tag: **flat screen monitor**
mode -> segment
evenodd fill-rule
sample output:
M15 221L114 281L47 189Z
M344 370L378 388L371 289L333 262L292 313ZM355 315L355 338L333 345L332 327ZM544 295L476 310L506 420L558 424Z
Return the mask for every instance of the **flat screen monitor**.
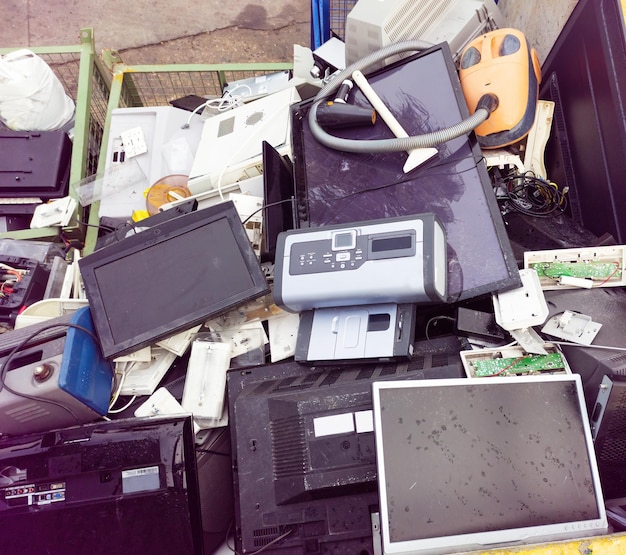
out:
M313 137L308 126L308 115L311 101L296 104L292 109L293 152L299 227L314 227L433 212L445 226L448 246L448 294L451 302L521 285L515 260L480 149L473 132L439 145L437 155L422 166L406 174L401 171L408 155L404 152L388 153L349 153L327 148ZM420 135L458 124L469 115L448 45L444 43L367 76L371 85L409 135ZM393 138L392 133L379 117L374 126L333 129L331 133L339 137L362 140ZM347 103L368 107L369 102L355 85Z
M1 553L49 554L53 555L123 553L173 553L201 555L203 550L194 438L191 416L121 420L91 424L79 427L0 440L0 527L2 531Z
M363 364L319 366L303 366L295 362L286 362L228 372L227 379L234 483L236 546L237 553L297 554L374 555L372 524L372 515L378 511L378 500L372 414L371 384L374 380L451 378L464 375L458 353L441 352L417 357L409 363Z
M146 229L95 252L80 260L79 265L95 325L105 358L112 358L125 354L200 323L207 319L269 292L267 282L233 203L227 201L212 207L182 215Z
M282 155L267 141L262 142L264 202L265 206L263 214L263 248L262 257L273 263L275 259L277 238L279 233L295 228L294 199L293 169L291 161L287 157Z
M543 542L606 533L607 522L591 435L579 375L564 375L453 379L434 382L380 382L373 385L374 420L381 508L380 515L384 554L439 554Z

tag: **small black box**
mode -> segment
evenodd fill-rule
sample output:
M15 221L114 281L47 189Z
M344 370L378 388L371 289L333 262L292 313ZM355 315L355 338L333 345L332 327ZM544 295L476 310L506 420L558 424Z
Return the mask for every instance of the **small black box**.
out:
M62 130L48 131L24 131L0 130L0 184L0 196L4 198L17 198L36 197L45 200L65 197L68 191L72 143L66 132Z

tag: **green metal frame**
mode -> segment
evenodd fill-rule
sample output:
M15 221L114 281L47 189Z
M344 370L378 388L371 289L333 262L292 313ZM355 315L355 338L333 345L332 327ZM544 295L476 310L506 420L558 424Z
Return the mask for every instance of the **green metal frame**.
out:
M127 65L122 62L118 53L112 50L103 52L103 60L112 73L112 79L106 118L98 166L97 176L103 176L107 158L107 146L109 142L110 127L113 110L124 105L131 107L144 106L141 102L142 92L142 77L152 77L156 82L168 80L168 76L186 74L192 77L203 74L212 75L218 84L219 90L207 90L201 91L195 94L221 94L228 78L235 79L293 69L293 63L248 63L226 64L186 64L164 65ZM89 226L86 231L83 254L88 254L94 250L98 232L99 213L99 202L94 202L91 206L88 222ZM189 90L182 87L174 92L179 96L189 95ZM164 105L168 102L163 100Z
M110 89L110 80L109 73L95 52L93 29L84 27L80 32L80 44L72 46L27 47L33 52L39 55L74 54L79 55L79 66L76 98L74 98L76 108L70 172L70 184L76 183L86 177L91 111L91 101L94 79L94 72L98 73L99 83L107 88L107 96ZM31 229L0 233L0 238L25 239L53 239L59 236L59 227L46 227L48 228ZM71 237L81 232L78 222L79 210L68 227L63 230ZM22 47L0 48L0 54L5 54ZM70 195L76 199L75 193L70 186Z

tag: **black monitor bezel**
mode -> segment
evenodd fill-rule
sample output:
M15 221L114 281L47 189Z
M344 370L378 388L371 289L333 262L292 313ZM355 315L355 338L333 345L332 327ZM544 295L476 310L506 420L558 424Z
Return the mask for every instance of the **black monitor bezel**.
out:
M192 327L239 305L268 293L270 288L232 200L217 205L183 215L154 226L95 252L79 260L80 271L104 357L110 359L132 352L178 332ZM139 330L132 338L121 341L115 341L107 315L107 300L102 297L98 280L96 274L98 269L132 255L146 248L164 244L171 239L212 224L223 219L227 221L240 251L242 260L249 272L253 285L247 290L225 298L221 302L200 307L195 311L176 318L166 325L155 325L152 329ZM149 280L153 287L162 293L167 275ZM120 294L132 295L132 291L119 287ZM185 272L193 272L193 268L184 268ZM171 300L175 303L175 295Z
M498 291L504 291L521 286L517 264L489 177L482 152L474 132L467 134L466 147L470 152L470 156L466 159L474 164L473 171L484 194L483 198L486 214L490 218L502 255L501 262L506 271L500 277L469 288L462 287L460 292L451 293L448 302L452 302L479 297ZM320 167L315 157L305 150L306 137L310 132L307 119L311 107L314 103L314 99L307 99L292 105L292 147L293 153L297 227L302 228L316 227L345 222L317 222L312 220L308 204L309 170ZM467 118L469 114L448 43L441 43L386 66L367 75L372 83L402 66L423 58L440 56L446 66L441 71L446 71L450 77L450 91L456 99L461 116ZM367 127L343 130L347 138L356 138L370 132ZM419 183L419 169L409 177L415 184ZM349 102L354 102L356 93L352 91ZM440 161L436 158L429 164L440 165ZM332 155L332 150L326 149L327 154ZM320 152L324 152L325 147L320 147ZM449 262L450 268L455 266ZM428 168L428 162L423 166ZM450 270L449 277L454 272Z

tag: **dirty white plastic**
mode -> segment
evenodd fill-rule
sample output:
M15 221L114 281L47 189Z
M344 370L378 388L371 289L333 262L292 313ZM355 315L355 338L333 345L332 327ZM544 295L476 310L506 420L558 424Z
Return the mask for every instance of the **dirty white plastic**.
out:
M590 316L567 310L561 314L557 314L547 321L542 330L543 333L568 341L584 345L591 345L597 334L602 326L602 324L593 321Z
M549 314L549 310L536 271L532 269L525 269L519 271L522 282L522 287L494 295L493 300L496 322L506 330L517 330L543 324Z
M524 268L531 268L532 264L541 263L549 264L554 263L601 263L614 264L616 269L615 275L608 279L601 279L593 280L592 288L626 286L626 246L622 245L614 246L587 247L568 249L559 249L536 251L524 251ZM562 280L553 279L540 275L539 280L543 290L554 290L578 288L584 286L579 282L566 279Z
M23 130L40 131L60 129L72 120L75 108L74 101L66 94L63 86L52 70L43 59L28 49L19 49L0 57L0 119L12 130Z
M53 226L67 226L69 223L76 207L76 201L72 198L68 196L63 198L57 199L44 204L41 204L36 207L32 218L30 224L31 229Z
M171 336L156 343L157 346L161 347L181 357L187 350L196 334L202 325L198 325L188 330L183 331Z
M74 312L79 309L88 305L87 299L54 298L56 299L44 299L36 302L25 308L23 312L18 315L15 321L14 329L19 329L29 325L41 323L47 320L60 317L70 312Z
M151 347L150 350L151 355L149 361L136 361L127 366L126 374L120 392L121 395L151 395L155 390L158 385L177 357L176 355L162 348L156 347Z
M196 422L202 426L202 422L216 421L221 418L224 404L226 381L226 372L229 368L231 356L231 344L227 342L219 342L198 338L192 342L182 400L182 405L185 410L192 413Z
M538 100L537 104L534 124L529 133L527 138L525 155L524 160L524 166L536 176L544 179L548 179L544 158L545 149L551 132L555 102L543 100Z
M137 417L151 417L168 415L189 414L165 387L161 387L154 392L145 402L136 409L134 415Z

